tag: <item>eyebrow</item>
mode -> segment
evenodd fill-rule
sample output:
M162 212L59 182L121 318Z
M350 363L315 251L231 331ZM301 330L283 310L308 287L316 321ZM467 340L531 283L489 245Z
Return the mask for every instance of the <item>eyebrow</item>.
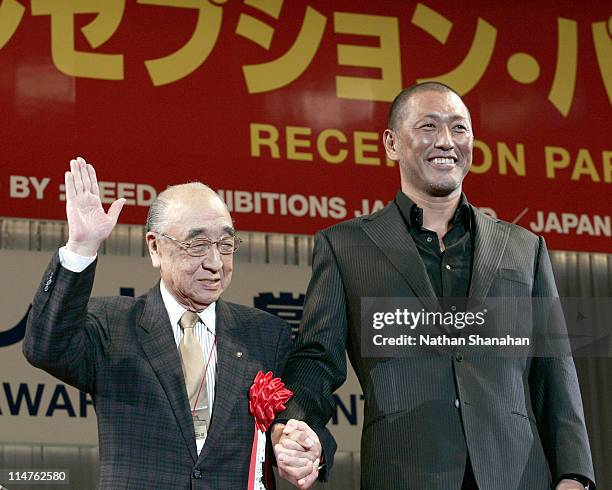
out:
M232 236L236 234L236 230L233 227L229 226L225 226L221 229L226 233L232 235Z
M463 115L455 114L454 114L450 116L451 121L452 120L459 120L457 119L469 120L469 117ZM435 113L431 113L423 115L422 118L428 118L426 117L435 118L441 118L442 114L438 112L433 112Z
M190 229L187 235L186 239L191 239L203 234L207 235L209 228L205 227L201 227L195 228ZM236 233L234 228L230 226L224 226L222 229L223 232L232 236Z

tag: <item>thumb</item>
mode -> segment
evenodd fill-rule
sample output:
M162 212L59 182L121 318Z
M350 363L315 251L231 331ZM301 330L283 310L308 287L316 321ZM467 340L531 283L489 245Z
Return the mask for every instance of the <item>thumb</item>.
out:
M126 199L124 198L120 198L111 204L107 214L112 220L114 225L115 224L116 224L120 213L126 201Z
M290 419L285 426L284 430L283 431L284 434L287 434L298 428L299 423L298 420L292 419Z

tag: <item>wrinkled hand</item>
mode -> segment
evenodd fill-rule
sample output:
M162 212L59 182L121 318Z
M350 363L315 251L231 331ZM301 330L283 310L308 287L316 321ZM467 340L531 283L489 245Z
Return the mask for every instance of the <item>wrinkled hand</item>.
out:
M563 479L557 484L556 489L557 490L585 490L585 488L582 484L577 481L573 480Z
M317 435L305 422L292 419L286 425L278 424L273 427L272 438L279 474L298 488L302 490L310 488L319 476L318 468L322 452L321 445Z
M73 252L86 256L94 256L102 243L111 233L117 222L118 217L126 200L122 198L112 203L107 214L103 209L99 193L99 189L95 170L92 165L86 163L83 158L78 157L70 161L70 171L65 173L66 211L69 230L69 239L66 247Z

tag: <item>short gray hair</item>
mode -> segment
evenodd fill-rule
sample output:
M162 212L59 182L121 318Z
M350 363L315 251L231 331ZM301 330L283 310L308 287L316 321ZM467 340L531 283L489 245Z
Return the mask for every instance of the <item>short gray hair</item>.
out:
M162 233L167 220L167 212L172 200L173 196L178 190L209 191L216 195L215 191L208 186L198 181L188 183L169 186L155 197L149 208L146 223L146 231L151 232Z

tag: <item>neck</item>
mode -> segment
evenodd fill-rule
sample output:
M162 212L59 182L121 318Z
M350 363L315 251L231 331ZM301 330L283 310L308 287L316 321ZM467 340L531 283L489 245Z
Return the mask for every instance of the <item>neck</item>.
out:
M176 291L174 287L168 287L168 283L167 285L162 278L161 283L163 287L170 296L181 306L192 312L199 313L205 310L211 304L198 304L192 301L188 298L182 295Z
M419 207L423 210L423 227L436 232L441 243L443 237L451 226L450 222L453 217L461 196L461 186L450 194L445 196L432 196L416 190L402 183L402 191Z

